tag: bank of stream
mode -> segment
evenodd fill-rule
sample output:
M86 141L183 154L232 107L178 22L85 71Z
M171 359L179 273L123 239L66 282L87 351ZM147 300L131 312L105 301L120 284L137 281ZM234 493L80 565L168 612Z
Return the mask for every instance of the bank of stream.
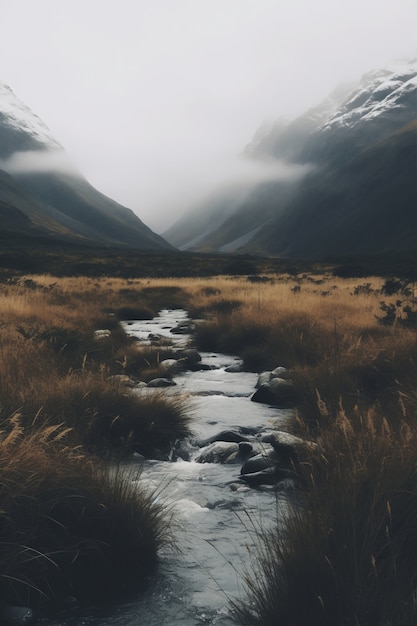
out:
M255 529L272 527L285 516L292 485L279 484L252 488L239 478L242 462L239 456L232 462L197 462L207 440L224 431L234 431L255 444L271 429L287 430L293 411L250 401L258 378L256 374L239 371L239 359L232 355L202 352L200 367L194 371L184 371L174 375L175 385L166 388L163 392L187 394L192 416L192 436L174 450L169 460L145 460L135 457L129 462L132 478L154 491L156 497L169 504L175 537L175 550L168 546L160 553L160 565L146 592L114 607L94 608L80 615L78 611L44 623L50 626L64 626L84 624L95 626L123 625L170 626L197 626L203 624L218 626L234 626L238 623L232 613L229 599L244 598L244 573L250 572L258 543ZM149 341L149 336L169 337L177 347L186 346L190 340L189 334L171 332L187 321L187 312L180 310L163 310L154 320L123 322L126 332L140 341ZM133 393L160 393L160 389L140 388Z

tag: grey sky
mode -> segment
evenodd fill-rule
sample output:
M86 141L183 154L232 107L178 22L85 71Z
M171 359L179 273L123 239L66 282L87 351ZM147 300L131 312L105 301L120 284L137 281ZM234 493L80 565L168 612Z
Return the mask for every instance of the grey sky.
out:
M82 0L0 0L0 77L46 123L85 176L96 188L133 209L146 224L160 232L212 185L240 170L236 158L263 120L296 116L321 100L341 81L358 79L362 73L396 58L417 54L417 3L411 0Z

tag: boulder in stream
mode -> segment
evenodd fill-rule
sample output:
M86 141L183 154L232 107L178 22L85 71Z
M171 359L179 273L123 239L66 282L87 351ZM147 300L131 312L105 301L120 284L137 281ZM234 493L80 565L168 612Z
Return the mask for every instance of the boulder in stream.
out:
M159 362L159 367L161 372L167 375L172 375L180 372L185 369L183 360L170 358L171 359L165 359Z
M175 357L179 359L183 362L185 367L189 369L193 369L197 367L197 366L201 361L201 356L199 352L195 349L191 348L183 348L185 349L175 350Z
M239 361L230 365L225 368L225 372L230 373L239 373L243 371L243 362Z
M298 480L298 476L294 471L287 468L283 468L276 465L273 465L260 471L252 473L242 474L239 478L250 486L255 487L262 485L274 485L284 480Z
M246 474L257 472L276 465L279 460L272 446L265 446L265 448L260 452L249 457L244 463L241 468L241 475Z
M173 386L177 384L172 380L167 378L160 377L162 378L155 378L148 382L147 386L150 387L164 387Z
M271 444L279 455L279 450L286 448L284 447L290 448L299 454L308 450L313 450L317 447L317 443L302 438L285 431L274 430L267 433L262 436L262 442Z
M255 387L257 389L258 389L264 385L268 385L271 379L271 371L264 371L259 374L258 377Z
M240 432L232 430L224 430L217 434L203 440L199 440L197 443L200 447L204 447L216 441L233 442L237 443L250 440L247 437L241 434Z
M273 370L271 372L271 378L286 378L288 375L288 369L282 366L278 366Z
M246 442L236 443L237 442L215 441L201 449L199 454L195 459L196 462L201 463L219 463L224 464L242 462L252 453L252 447L250 443Z
M277 406L287 406L293 404L297 398L297 393L291 381L283 378L271 378L269 382L262 384L252 396L251 400L255 402L265 403Z
M200 449L200 454L194 459L198 463L226 463L234 461L239 451L239 447L238 443L232 442L216 441Z
M190 320L179 324L175 327L171 328L170 332L173 334L190 334L195 328L195 324Z
M264 371L259 374L255 388L257 389L266 384L269 384L273 378L280 378L285 379L288 375L288 371L286 367L279 366L272 370Z

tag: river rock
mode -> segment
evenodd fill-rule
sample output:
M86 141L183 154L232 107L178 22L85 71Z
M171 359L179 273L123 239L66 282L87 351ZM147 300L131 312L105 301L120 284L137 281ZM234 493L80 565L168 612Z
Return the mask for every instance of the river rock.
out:
M170 332L173 334L190 334L195 328L195 327L194 323L190 320L179 324L175 327L171 328Z
M257 472L267 468L272 467L276 465L278 461L278 457L275 451L271 445L267 449L265 445L265 448L262 452L249 457L243 464L241 468L241 475L251 473Z
M271 378L270 383L262 384L252 396L251 400L255 402L266 403L278 406L282 405L286 406L293 403L297 397L292 381L277 377L278 378Z
M228 366L225 368L225 372L230 373L239 373L243 371L243 363L241 362L237 362Z
M282 378L282 379L286 378L288 374L288 370L285 367L279 366L274 369L275 370L261 372L258 376L257 382L255 386L256 389L260 388L262 385L269 384L273 378Z
M299 437L295 435L289 433L285 431L270 431L262 436L261 440L266 443L269 443L273 446L275 450L280 446L284 445L293 447L297 452L300 452L307 449L311 450L317 448L317 444L316 443Z
M111 336L111 333L109 329L98 329L100 330L95 330L94 333L96 339L102 339L107 338Z
M156 378L149 381L147 386L150 387L164 387L173 386L177 384L172 380L167 378L159 377L161 378Z
M264 371L259 374L258 377L255 387L257 389L258 389L264 385L268 385L271 379L271 371Z
M252 445L248 442L237 442L216 441L202 448L199 455L194 460L199 463L219 463L224 464L241 462L248 458L253 452Z
M190 369L194 369L201 361L201 356L196 349L189 348L185 348L176 351L175 356L179 359L181 359L185 366Z
M282 431L276 431L262 437L263 442L271 444L277 456L280 467L285 466L299 471L300 467L300 462L309 450L313 449L318 445L313 442L308 441L286 432Z
M299 478L296 473L289 469L274 465L257 472L244 474L240 476L240 479L252 487L263 485L274 485L281 481L289 479L295 480Z
M195 371L208 371L214 369L218 369L206 363L201 363L201 362L189 368L192 370Z
M248 458L257 454L255 450L254 449L254 445L248 441L242 441L238 443L239 447L240 455L244 458Z
M233 442L237 443L246 441L248 443L249 439L237 431L226 430L203 440L199 440L197 444L201 447L204 447L216 441Z
M201 463L222 463L222 464L236 461L239 453L239 444L234 442L216 441L202 448L199 455L195 459L196 462Z
M282 366L278 366L273 370L271 372L271 378L286 378L288 374L288 369Z
M184 365L183 361L171 358L172 359L165 359L160 362L159 365L161 372L170 375L177 373L184 370Z

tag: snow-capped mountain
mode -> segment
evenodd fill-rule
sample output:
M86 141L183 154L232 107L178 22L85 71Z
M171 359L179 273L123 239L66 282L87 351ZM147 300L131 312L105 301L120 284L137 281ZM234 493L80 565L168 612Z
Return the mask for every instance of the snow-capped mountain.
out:
M9 86L4 83L0 82L0 157L4 159L10 156L15 152L22 150L37 150L64 151L63 147L53 136L46 124L36 115L32 112L30 108L17 97Z
M407 105L408 97L415 95L417 86L417 59L393 70L375 70L365 75L362 79L359 86L348 98L317 130L326 132L338 127L354 129L357 125L369 122L393 113L394 109L405 112Z
M365 75L358 84L339 87L325 101L289 123L278 122L257 132L245 151L249 158L260 160L274 159L288 163L312 164L304 177L286 181L279 180L258 184L235 206L232 214L224 207L226 218L213 232L189 232L193 216L186 216L163 235L183 249L228 251L306 257L322 257L332 254L344 255L402 249L417 248L417 58L391 68L378 69ZM209 220L210 207L205 203L206 224ZM197 240L198 246L191 247L188 242ZM216 220L219 215L219 202L216 203ZM181 239L181 232L186 234L187 239Z
M63 147L54 137L44 122L4 84L0 82L0 235L4 243L12 233L14 238L21 236L54 241L63 239L78 243L123 246L147 250L173 250L172 246L152 231L129 209L117 203L93 188L70 161Z

